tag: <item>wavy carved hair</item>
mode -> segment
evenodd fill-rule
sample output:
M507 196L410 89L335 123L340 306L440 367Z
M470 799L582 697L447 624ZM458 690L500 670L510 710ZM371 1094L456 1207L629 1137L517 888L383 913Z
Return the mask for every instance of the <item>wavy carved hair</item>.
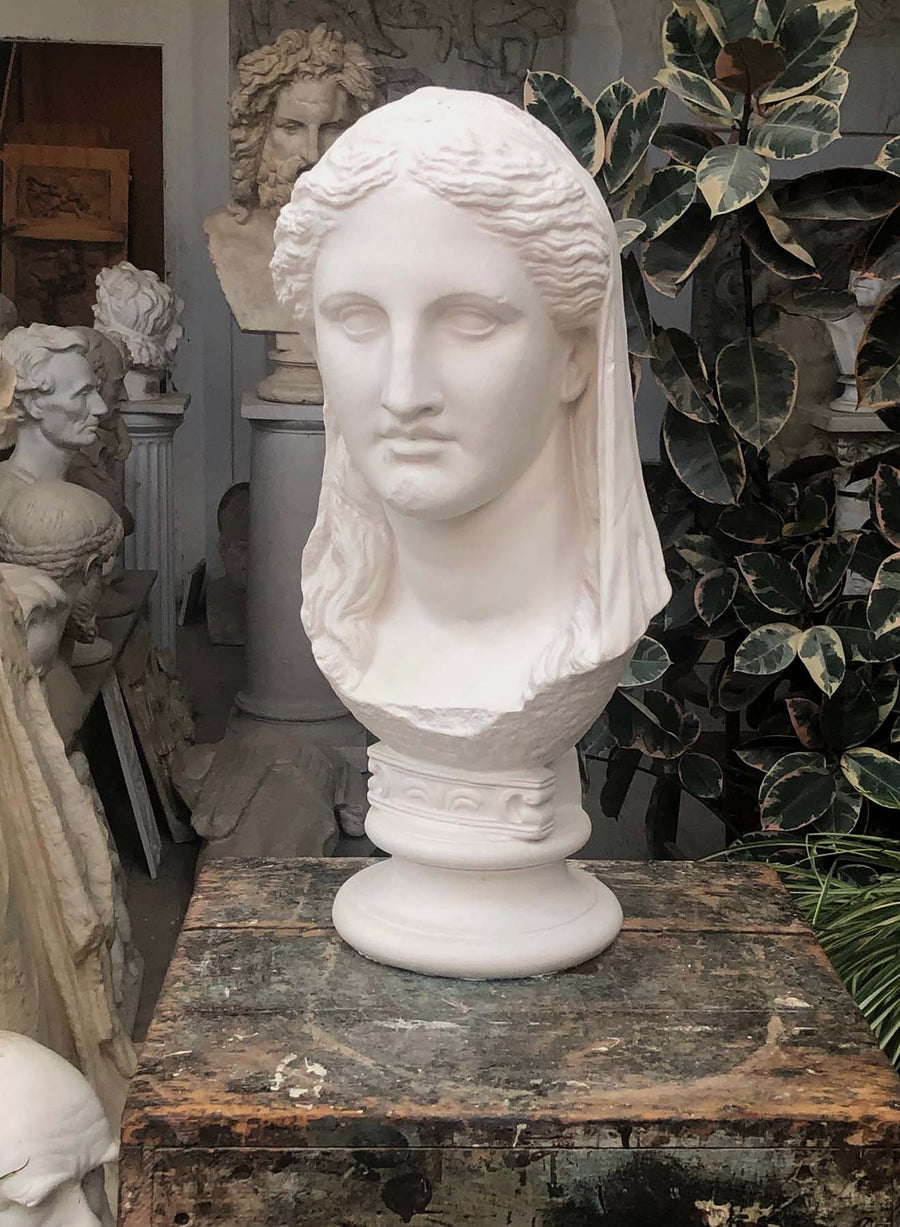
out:
M273 42L243 56L236 67L238 83L229 100L230 125L231 185L229 209L239 222L244 222L258 203L257 175L273 109L279 90L296 79L333 79L356 103L360 113L367 110L375 96L374 66L358 43L344 41L343 36L320 25L310 31L295 29L284 30Z
M303 330L313 326L312 285L317 258L324 242L350 206L399 179L407 179L472 212L482 228L512 245L560 331L596 327L604 306L618 289L618 260L613 227L597 190L556 138L534 119L505 101L484 95L428 87L370 114L343 134L314 168L301 176L277 224L272 273L280 300L292 307ZM327 446L318 518L303 555L303 622L324 672L340 687L350 691L366 668L374 648L373 614L385 591L392 568L394 541L380 502L353 463L325 395ZM567 628L536 663L531 676L531 692L566 674L587 670L631 647L647 623L621 647L598 635L604 581L597 535L602 516L598 463L598 381L594 377L570 419L573 469L587 542L581 595ZM622 318L621 325L627 420L630 437L620 459L634 466L640 483ZM599 354L600 365L609 367L610 354ZM598 332L598 345L612 350L605 340ZM438 109L440 123L428 123Z

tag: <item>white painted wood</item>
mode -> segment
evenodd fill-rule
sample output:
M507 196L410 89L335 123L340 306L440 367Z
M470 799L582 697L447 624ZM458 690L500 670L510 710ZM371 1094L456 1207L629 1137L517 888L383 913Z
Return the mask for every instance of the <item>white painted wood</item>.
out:
M122 770L150 876L153 880L157 879L161 856L161 840L118 677L112 672L101 688L101 694Z

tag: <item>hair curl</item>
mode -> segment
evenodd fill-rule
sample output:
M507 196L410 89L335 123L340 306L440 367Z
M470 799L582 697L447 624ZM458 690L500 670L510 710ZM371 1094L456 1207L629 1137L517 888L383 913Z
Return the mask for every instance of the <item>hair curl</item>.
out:
M449 91L423 89L393 107L409 106L411 124L396 118L379 126L385 107L343 134L316 166L298 178L290 204L282 210L276 228L276 247L271 269L280 301L291 306L301 327L312 327L312 283L319 251L347 208L399 179L418 183L448 202L471 211L481 227L512 245L561 332L587 326L595 320L609 290L612 257L607 232L597 221L597 204L564 164L547 156L547 132L538 122L503 100L477 95L479 107L497 108L497 129L468 113L462 92L438 124L423 123L413 107L414 98L428 107L432 97ZM356 685L374 650L373 615L388 583L394 539L379 501L354 465L330 411L326 410L328 442L318 518L304 553L303 622L325 673L348 691ZM536 664L530 681L534 689L570 668L578 672L596 664L599 575L595 540L587 548L581 597L568 627ZM572 455L578 495L589 534L599 519L596 473L588 473L597 442L597 412L587 395L572 417ZM509 140L510 124L523 131L525 139Z
M275 100L282 87L298 78L335 80L355 101L361 114L370 108L375 96L374 66L360 44L345 41L342 35L319 25L310 32L300 29L285 30L272 43L247 54L238 61L236 70L238 83L229 99L231 178L229 210L239 221L244 221L258 204L257 174Z

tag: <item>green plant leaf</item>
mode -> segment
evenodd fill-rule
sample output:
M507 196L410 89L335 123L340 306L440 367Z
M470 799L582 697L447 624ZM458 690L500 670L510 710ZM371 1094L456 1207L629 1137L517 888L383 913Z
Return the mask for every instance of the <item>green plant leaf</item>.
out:
M626 82L624 78L620 78L607 86L596 99L594 106L604 130L608 131L620 110L637 96L637 91Z
M644 274L655 290L667 297L675 297L692 274L714 249L719 228L705 203L697 201L693 204L677 222L646 248L643 256Z
M724 779L722 768L716 760L705 754L689 751L680 758L678 768L679 777L683 786L691 795L703 799L713 799L721 795Z
M633 241L645 233L646 225L644 221L636 218L628 217L627 218L617 219L614 224L619 248L621 252Z
M860 409L876 410L900 403L900 286L877 305L867 324L857 353L856 378Z
M842 751L865 742L877 732L883 722L880 714L879 705L871 690L864 682L859 672L850 670L846 673L842 683L835 693L823 701L820 718L820 727L827 744L834 750Z
M710 151L703 159L697 169L697 183L714 217L735 211L758 197L767 187L769 180L769 164L765 159L745 146L731 144Z
M675 591L664 611L664 627L667 631L680 629L688 625L697 618L693 597L694 597L695 582L691 581Z
M758 450L764 447L776 436L790 416L797 396L797 367L791 355L778 345L748 335L721 349L716 364L716 384L723 411L734 429Z
M775 510L760 503L743 503L737 506L726 508L721 514L716 526L719 531L736 540L750 544L764 545L773 544L781 540L783 522L781 517Z
M677 162L695 168L710 149L721 146L723 142L719 136L711 130L684 123L660 125L653 137L652 144Z
M849 73L842 68L835 66L815 86L811 92L811 96L815 96L834 103L839 106L843 103L849 84Z
M756 675L769 675L781 672L794 661L803 632L794 625L783 623L773 623L758 627L750 632L735 653L734 672Z
M721 89L710 80L696 73L676 68L665 68L656 75L655 80L676 94L684 102L698 109L702 117L714 122L731 124L732 118L731 103Z
M642 701L618 689L613 695L606 709L611 732L617 744L624 748L638 749L650 757L666 759L676 758L694 743L700 732L699 721L673 698L661 691L647 691Z
M863 798L850 787L843 778L835 781L835 790L832 802L828 809L815 823L817 832L829 832L845 834L853 831L859 822L863 802Z
M784 71L786 63L782 50L773 42L747 37L741 37L724 45L716 60L715 82L721 87L741 94L756 94L773 81Z
M711 80L715 75L715 64L719 49L719 42L706 19L697 11L673 7L665 21L662 33L662 47L664 62L667 67L688 72Z
M808 566L806 580L806 589L812 604L817 607L823 605L838 589L844 579L854 553L858 539L858 533L842 533L820 542L813 551Z
M827 620L840 634L847 659L854 663L890 661L900 657L900 631L887 633L877 639L869 627L867 619L866 599L840 601L829 613ZM854 557L854 569L859 551L857 546L857 553Z
M788 314L809 317L827 321L835 321L845 318L855 310L857 306L854 296L848 291L841 291L825 288L802 286L794 286L777 296L773 301L778 308Z
M896 702L900 683L894 663L888 662L875 672L869 683L869 688L878 706L880 721L882 724L891 713Z
M818 0L793 11L783 22L779 35L779 42L785 55L786 68L776 82L763 94L762 101L768 103L779 101L807 91L827 75L847 46L856 24L857 16L854 0Z
M689 167L670 165L653 172L645 183L639 186L629 203L627 211L629 217L639 218L645 225L645 241L654 240L672 226L686 211L693 202L696 194L696 172Z
M628 688L651 684L663 676L671 663L668 653L663 645L649 636L642 636L636 646L628 667L619 682L619 687Z
M801 743L807 749L817 750L822 748L822 736L820 726L820 705L806 698L799 697L790 697L785 700L788 713L793 729Z
M716 417L716 406L708 380L705 366L697 344L690 335L676 328L658 330L655 340L656 355L650 361L651 370L671 405L681 413L699 422L713 422Z
M875 160L876 166L894 175L900 175L900 136L895 136L888 140L882 148Z
M525 109L558 136L581 164L593 176L598 173L603 163L605 149L603 129L595 109L584 95L563 76L550 72L529 72L526 76L524 91Z
M848 782L863 796L879 805L889 808L900 808L900 761L887 754L872 747L860 747L843 754L840 761L841 768Z
M746 479L745 463L737 440L728 426L720 423L701 423L688 418L670 406L666 409L663 425L663 439L669 459L682 482L697 496L707 502L725 504L735 503L742 492Z
M676 551L698 575L702 575L710 571L718 569L724 562L712 538L707 534L687 533L677 545Z
M785 523L782 529L782 537L789 539L799 539L821 531L827 526L830 516L830 509L829 504L825 498L817 494L809 494L798 507L798 514L796 519Z
M731 568L720 568L706 574L699 579L695 591L695 606L700 617L706 625L710 625L725 613L733 601L738 585L738 574Z
M900 549L900 468L881 462L876 470L873 493L873 503L876 521L882 534L896 549Z
M741 233L748 246L758 260L779 276L786 279L807 279L812 276L818 277L814 259L798 240L789 223L781 215L770 192L766 191L748 208L740 212Z
M840 109L835 103L810 96L803 96L777 104L767 112L762 122L749 130L748 145L763 156L782 160L790 160L815 154L840 136Z
M652 87L627 102L615 118L606 139L606 160L603 167L604 178L607 188L611 192L618 190L634 171L645 154L654 133L659 125L665 100L665 89Z
M806 667L813 681L824 694L833 695L845 677L846 663L842 642L837 632L831 626L821 625L810 628L805 632L798 646L798 656Z
M654 351L653 342L653 326L648 304L644 282L637 260L632 253L622 257L623 290L628 338L629 352L640 357L650 357Z
M723 44L749 36L771 39L783 15L786 0L698 0L698 6L713 30L719 42Z
M772 767L790 751L790 739L783 739L779 741L773 741L755 738L734 751L735 755L747 766L766 775Z
M869 241L862 263L862 270L874 277L889 281L900 277L900 208L897 208L884 219Z
M900 552L887 557L879 568L867 599L867 621L876 639L887 633L900 629Z
M869 221L885 216L900 204L900 178L878 169L843 167L811 173L778 185L772 192L783 216L787 218L832 221L858 220Z
M854 557L853 570L869 581L873 581L882 562L898 548L885 539L883 535L874 529L864 529L860 533Z
M783 557L764 551L744 553L737 557L737 562L755 598L773 612L784 614L796 613L802 606L804 597L803 583L799 572L793 564Z
M835 788L833 776L823 755L809 752L787 755L771 769L765 778L760 791L762 828L766 831L797 830L809 825L822 816L831 806Z

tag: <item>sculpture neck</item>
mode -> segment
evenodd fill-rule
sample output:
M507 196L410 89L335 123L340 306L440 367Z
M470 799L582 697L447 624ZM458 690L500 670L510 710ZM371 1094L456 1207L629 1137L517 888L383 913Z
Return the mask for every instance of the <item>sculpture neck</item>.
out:
M11 466L39 480L64 480L74 455L73 451L61 448L49 440L38 427L26 424L19 427L15 448L9 460Z
M567 621L580 589L584 546L584 539L574 480L569 423L562 419L535 461L512 488L480 509L440 522L386 512L396 540L396 569L389 601L396 606L415 606L417 611L438 622L476 622L501 619L524 621L543 611L557 611L561 621Z

